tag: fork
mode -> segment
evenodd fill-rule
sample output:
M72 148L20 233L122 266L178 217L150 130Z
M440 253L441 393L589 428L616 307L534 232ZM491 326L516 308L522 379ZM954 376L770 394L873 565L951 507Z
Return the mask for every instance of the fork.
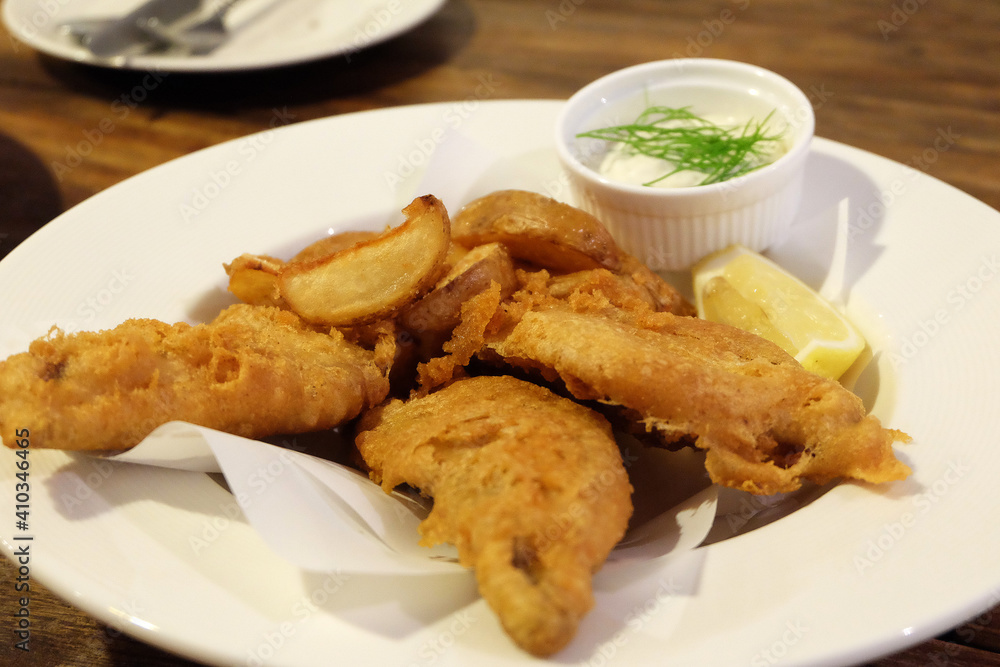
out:
M219 0L213 12L207 17L189 24L175 27L167 28L154 22L144 26L144 30L187 53L191 55L205 55L212 52L229 39L230 35L225 23L225 18L228 13L240 0Z

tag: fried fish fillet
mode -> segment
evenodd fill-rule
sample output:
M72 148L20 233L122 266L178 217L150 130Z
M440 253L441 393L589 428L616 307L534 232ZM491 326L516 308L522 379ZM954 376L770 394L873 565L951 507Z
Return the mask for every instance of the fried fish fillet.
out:
M613 304L599 292L575 293L565 299L536 298L509 306L497 320L486 342L485 358L499 358L512 365L541 371L549 380L561 380L573 396L619 406L640 417L646 428L659 431L669 440L694 439L697 446L707 451L706 466L713 482L759 494L786 492L798 489L804 479L821 484L839 477L878 483L906 478L910 470L894 456L893 442L909 440L904 433L882 427L877 417L867 415L860 399L838 383L808 372L777 346L757 336L726 325L640 308L626 309Z
M421 525L422 545L456 544L462 564L474 568L481 594L498 616L506 631L520 647L537 656L551 655L572 639L581 619L593 605L591 578L623 535L632 511L630 484L608 422L594 412L536 385L503 375L461 379L432 394L405 402L396 400L363 416L356 443L373 479L388 491L405 482L434 499L433 510Z
M194 326L183 323L170 325L151 319L132 319L108 331L65 334L56 330L32 343L27 352L12 356L0 364L0 436L8 447L15 445L14 429L30 428L33 446L75 450L123 450L135 445L157 426L170 420L182 420L248 437L320 430L336 426L383 400L390 389L386 372L393 353L388 342L367 350L346 340L339 331L325 332L306 325L295 314L275 308L238 304L225 309L213 322Z

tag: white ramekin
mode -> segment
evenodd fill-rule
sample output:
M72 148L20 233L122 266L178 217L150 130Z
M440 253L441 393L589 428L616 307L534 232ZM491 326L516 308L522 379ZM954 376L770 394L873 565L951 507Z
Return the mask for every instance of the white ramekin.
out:
M603 221L622 246L656 270L685 270L710 252L738 243L759 252L785 239L801 198L804 167L815 125L811 101L798 87L774 72L750 64L718 59L675 59L642 64L617 71L589 84L570 98L555 123L558 157L568 175L573 202ZM752 117L759 121L774 111L770 127L783 130L787 149L776 161L738 178L714 184L674 188L657 188L611 181L600 175L596 168L607 149L607 142L576 137L580 133L632 121L651 104L674 107L690 107L698 115L728 114Z

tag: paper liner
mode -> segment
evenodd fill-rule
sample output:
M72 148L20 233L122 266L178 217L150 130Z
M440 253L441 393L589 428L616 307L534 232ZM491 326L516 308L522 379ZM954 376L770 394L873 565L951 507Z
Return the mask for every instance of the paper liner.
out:
M279 446L237 436L183 422L170 422L157 428L137 446L124 453L107 457L108 461L173 468L198 473L221 473L248 521L272 550L300 568L313 571L334 571L376 574L435 574L462 569L451 546L419 547L418 525L428 513L430 505L397 493L389 495L354 468ZM708 533L715 519L715 492L712 486L632 528L609 560L629 561L663 557L696 548Z

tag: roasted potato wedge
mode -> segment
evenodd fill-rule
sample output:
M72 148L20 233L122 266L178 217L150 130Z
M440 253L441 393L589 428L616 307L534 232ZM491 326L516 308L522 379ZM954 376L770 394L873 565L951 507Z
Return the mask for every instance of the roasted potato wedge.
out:
M286 264L283 260L267 255L244 254L224 266L229 279L229 290L243 302L256 305L283 306L283 301L278 293L277 277ZM348 248L358 243L377 237L380 232L368 231L347 231L323 238L307 246L298 252L287 264L313 261Z
M605 268L617 272L621 269L625 255L602 223L588 213L537 193L517 190L503 190L487 195L468 204L456 215L453 224L453 236L458 243L468 246L474 246L492 242L502 242L513 257L556 272L565 273L598 268Z
M445 267L445 260L450 248L450 221L443 204L435 197L428 195L415 200L403 210L406 220L398 226L333 254L309 261L287 264L281 271L277 280L280 295L289 308L309 322L333 326L344 326L370 322L390 315L422 296L436 283Z
M253 305L283 307L283 302L278 291L277 278L285 264L282 260L265 255L244 254L223 266L229 278L228 289L243 302Z
M370 231L345 231L325 237L307 246L301 250L291 259L289 263L303 262L316 260L346 249L364 241L370 240L378 236L380 232Z
M485 290L494 282L499 283L504 299L517 289L517 280L512 261L505 247L497 242L476 247L463 256L449 272L429 293L404 311L400 321L407 330L418 336L430 332L443 332L452 330L460 321L462 305L469 299Z

